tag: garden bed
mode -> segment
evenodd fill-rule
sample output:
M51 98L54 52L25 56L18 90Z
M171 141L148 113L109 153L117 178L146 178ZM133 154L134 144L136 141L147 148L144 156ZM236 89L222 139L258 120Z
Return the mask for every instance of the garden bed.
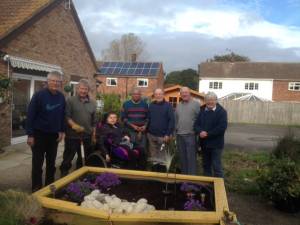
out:
M215 178L159 173L101 168L89 167L84 167L55 182L51 188L48 186L35 193L39 200L45 208L52 209L51 213L53 218L58 222L72 224L86 224L101 223L105 224L110 221L117 222L117 224L122 224L127 222L133 224L166 222L173 223L220 224L223 216L223 211L228 209L226 194L224 186L223 179ZM117 174L120 180L120 184L110 188L100 190L101 193L106 194L110 196L115 195L123 201L136 202L142 199L147 199L148 204L155 207L155 210L138 214L134 211L131 213L116 213L116 211L108 211L92 208L82 207L83 198L74 200L68 196L67 187L72 183L85 180L95 184L96 175L107 173ZM194 187L197 186L197 191L186 191L190 188L189 184ZM197 203L195 208L195 201ZM188 194L192 194L192 197Z

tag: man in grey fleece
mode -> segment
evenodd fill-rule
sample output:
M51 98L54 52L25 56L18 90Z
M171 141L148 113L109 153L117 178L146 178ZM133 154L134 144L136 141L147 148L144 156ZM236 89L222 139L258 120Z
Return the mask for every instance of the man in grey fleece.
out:
M180 91L180 96L182 100L178 105L175 112L176 122L176 133L177 147L179 154L181 165L181 169L183 174L196 175L197 170L196 149L196 137L193 128L194 123L200 110L200 103L195 100L191 97L190 90L188 87L182 87Z
M65 147L63 155L63 161L60 167L62 177L68 174L69 170L72 166L72 161L76 153L78 153L79 161L77 161L77 168L82 167L81 150L81 142L83 142L85 159L91 154L92 150L92 141L95 142L96 138L96 104L94 100L90 99L88 94L90 89L89 82L87 79L81 79L77 85L76 96L72 96L67 100L66 109L66 120L67 124L66 131L65 143Z

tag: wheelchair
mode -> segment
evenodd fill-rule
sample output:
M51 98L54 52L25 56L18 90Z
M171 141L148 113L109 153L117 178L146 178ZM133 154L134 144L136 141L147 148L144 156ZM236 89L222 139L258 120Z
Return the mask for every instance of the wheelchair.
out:
M126 148L127 147L120 145L116 146L112 144L109 148L109 150L110 162L106 162L105 157L102 150L96 147L95 151L94 152L90 154L86 161L86 166L101 167L109 168L128 169L141 170L145 169L145 156L142 150L143 149L134 148L136 149L130 150Z

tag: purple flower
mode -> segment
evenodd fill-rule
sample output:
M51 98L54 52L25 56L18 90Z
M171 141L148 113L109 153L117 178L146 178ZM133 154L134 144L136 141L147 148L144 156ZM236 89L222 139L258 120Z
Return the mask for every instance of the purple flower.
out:
M95 186L88 182L81 181L77 181L69 184L65 190L66 190L66 194L70 200L77 202L81 202L83 200L84 196L89 194L91 191L95 189Z
M101 174L96 178L96 184L101 188L107 189L112 187L115 186L119 185L121 182L116 174L106 172Z
M191 199L187 201L186 201L184 205L184 210L191 211L198 211L204 209L204 208L200 202L199 200Z
M186 182L182 183L182 184L180 188L181 191L186 192L196 192L200 190L200 187L198 185L194 184L190 184Z

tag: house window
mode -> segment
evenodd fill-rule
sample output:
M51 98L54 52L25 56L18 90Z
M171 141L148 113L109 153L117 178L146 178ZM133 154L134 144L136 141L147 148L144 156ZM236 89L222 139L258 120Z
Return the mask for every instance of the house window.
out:
M76 87L78 83L77 81L70 81L71 90L70 95L71 96L75 96L76 94Z
M148 87L148 79L137 79L137 86L140 87Z
M300 82L289 82L288 90L293 91L300 91Z
M106 78L106 86L117 86L117 78Z
M222 89L222 82L209 82L209 89Z
M258 83L250 82L249 83L245 83L245 90L258 90L259 86L259 84Z
M177 97L169 97L169 102L175 109L177 105Z

